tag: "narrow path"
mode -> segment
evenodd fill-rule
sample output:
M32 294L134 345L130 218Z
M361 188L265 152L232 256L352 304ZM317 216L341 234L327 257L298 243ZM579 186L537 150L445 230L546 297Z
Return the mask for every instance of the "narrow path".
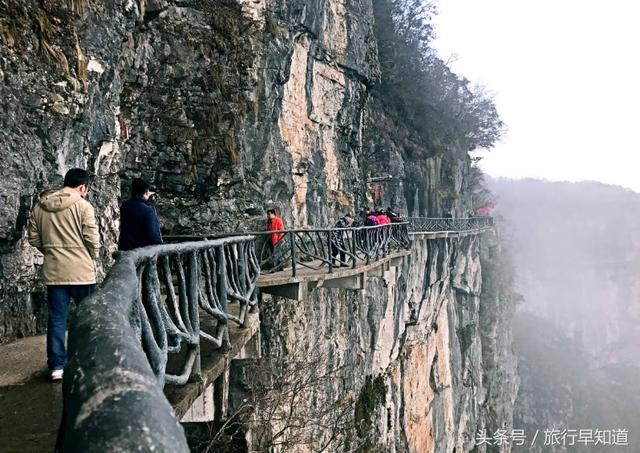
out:
M356 267L348 266L335 266L332 273L328 273L328 266L322 260L316 260L303 263L297 263L297 270L295 278L293 276L290 264L281 271L269 273L261 273L256 285L260 288L296 282L303 282L310 281L327 280L360 274L381 266L387 262L394 259L410 255L410 251L404 250L391 252L387 255L376 260L372 259L370 263L361 262L357 262Z
M48 374L45 363L46 359L46 345L44 335L20 340L0 346L0 425L0 450L4 453L32 453L53 452L62 408L62 383L51 383L48 379Z

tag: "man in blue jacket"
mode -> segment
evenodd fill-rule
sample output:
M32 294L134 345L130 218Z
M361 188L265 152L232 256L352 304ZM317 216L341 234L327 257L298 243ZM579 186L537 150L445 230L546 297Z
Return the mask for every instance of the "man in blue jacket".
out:
M131 190L131 198L122 204L120 212L120 235L118 243L118 249L124 251L155 244L163 244L160 228L159 221L154 207L149 204L155 193L151 191L149 183L142 179L137 178L132 181Z

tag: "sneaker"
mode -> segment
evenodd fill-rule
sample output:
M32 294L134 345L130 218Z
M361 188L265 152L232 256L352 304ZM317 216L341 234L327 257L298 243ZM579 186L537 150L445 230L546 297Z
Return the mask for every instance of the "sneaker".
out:
M63 379L63 369L57 369L59 370L55 370L51 371L50 376L51 381L58 381Z

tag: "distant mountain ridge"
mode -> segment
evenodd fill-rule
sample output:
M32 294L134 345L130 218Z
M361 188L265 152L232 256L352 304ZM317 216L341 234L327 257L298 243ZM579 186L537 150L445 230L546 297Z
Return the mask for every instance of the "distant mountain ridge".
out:
M504 233L513 251L517 287L526 300L522 310L550 320L579 342L592 354L605 354L604 361L611 364L620 363L640 357L640 194L624 188L595 182L553 182L530 179L523 180L489 179L487 184L497 198L496 215L505 219Z
M576 183L533 180L486 179L497 199L495 216L514 263L516 288L524 297L514 324L514 349L518 357L520 384L514 410L514 428L529 434L550 429L628 430L629 447L598 446L594 444L550 447L542 441L534 446L514 447L514 452L574 451L578 452L637 451L640 415L639 385L640 379L640 232L640 194L624 188L591 182Z

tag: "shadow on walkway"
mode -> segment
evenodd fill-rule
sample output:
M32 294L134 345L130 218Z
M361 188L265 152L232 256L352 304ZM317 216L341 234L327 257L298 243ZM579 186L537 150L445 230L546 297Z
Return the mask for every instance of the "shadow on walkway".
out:
M2 365L0 373L0 451L8 453L30 453L53 452L62 408L62 382L52 383L48 380L48 373L44 364L46 360L45 339L41 336L26 339L0 346L0 361Z

